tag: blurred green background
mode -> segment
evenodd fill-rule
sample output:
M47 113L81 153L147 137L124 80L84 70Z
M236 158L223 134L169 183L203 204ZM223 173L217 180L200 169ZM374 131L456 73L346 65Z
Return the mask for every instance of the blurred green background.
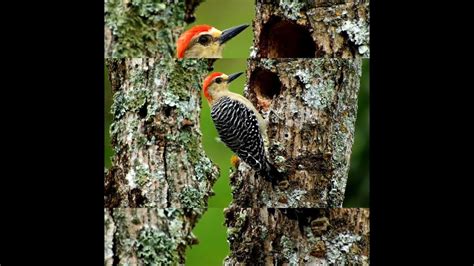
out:
M223 52L223 58L248 58L250 54L250 48L253 43L253 35L252 22L255 12L254 0L204 0L196 9L195 13L196 19L194 23L190 24L185 28L186 30L196 25L207 24L216 28L222 31L235 26L243 24L249 24L250 26L226 43Z
M230 159L232 152L223 144L216 140L218 135L212 122L208 103L202 94L202 108L200 120L203 137L203 146L210 159L220 167L221 174L214 187L215 195L209 199L209 209L203 216L192 232L198 237L200 243L187 250L187 256L186 265L222 265L223 260L230 250L226 238L226 228L224 224L223 208L228 206L232 198L229 182ZM369 60L364 59L359 98L355 137L351 159L351 163L344 207L369 207ZM105 152L104 157L105 165L108 169L111 164L110 158L113 154L110 144L109 129L112 118L110 111L112 100L110 84L107 77L107 70L105 69L104 77L105 87ZM246 70L246 59L220 59L215 62L213 70L229 74ZM247 78L243 75L230 84L230 90L237 93L242 94L244 85Z
M369 94L370 66L369 59L363 59L362 72L358 101L357 120L356 119L355 137L351 157L349 176L346 188L345 199L342 207L353 208L369 208L369 130L369 104Z

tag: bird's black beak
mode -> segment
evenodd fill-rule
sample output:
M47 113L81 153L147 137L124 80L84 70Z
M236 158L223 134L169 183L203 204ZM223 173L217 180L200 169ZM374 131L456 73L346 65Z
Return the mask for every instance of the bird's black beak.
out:
M223 44L237 35L250 25L247 24L245 24L237 26L224 30L222 33L219 39L220 44Z
M238 77L243 74L243 72L239 72L239 73L230 74L228 77L227 82L228 83L232 82L234 80Z

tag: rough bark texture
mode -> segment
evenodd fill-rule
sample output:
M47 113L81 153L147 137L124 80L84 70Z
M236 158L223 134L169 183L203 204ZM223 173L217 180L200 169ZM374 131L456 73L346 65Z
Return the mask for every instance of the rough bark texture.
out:
M106 61L112 88L114 102L111 109L114 119L110 129L111 143L115 154L112 160L112 167L105 174L105 208L125 207L194 208L204 211L207 206L207 199L212 193L212 186L218 176L218 170L205 154L201 144L201 136L199 120L201 98L200 93L201 78L207 74L207 61L203 60L149 59L110 59Z
M361 59L321 59L271 59L249 60L247 72L249 79L244 95L254 104L268 122L269 152L270 158L285 176L289 184L274 187L249 168L247 164L241 163L230 178L233 192L233 204L240 207L313 208L342 207L347 179L354 135L361 70Z
M369 265L369 209L296 209L246 208L232 207L226 210L226 223L228 227L228 238L231 248L231 253L225 260L225 265Z
M164 209L150 208L118 208L114 209L105 209L105 260L104 265L171 265L184 264L186 246L196 244L197 240L191 231L199 217L198 212L188 209L182 209L168 208Z
M185 0L185 22L189 24L194 22L196 18L194 12L196 8L200 3L204 1L205 0Z
M115 265L114 264L114 236L116 228L115 225L109 209L104 209L104 265L109 266Z
M253 22L254 30L254 47L250 57L267 58L288 58L329 57L348 58L369 57L370 51L369 27L370 23L369 8L369 2L364 0L316 0L312 1L268 0L256 0L256 15Z
M193 13L195 8L201 1L197 0L160 0L156 1L144 0L105 0L105 39L104 37L105 58L161 57L170 58L174 58L176 49L175 44L177 39L184 28L186 22L192 21L194 17Z

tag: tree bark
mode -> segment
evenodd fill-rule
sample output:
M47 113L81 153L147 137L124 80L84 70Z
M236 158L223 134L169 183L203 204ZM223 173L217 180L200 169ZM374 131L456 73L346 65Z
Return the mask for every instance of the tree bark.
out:
M370 42L369 33L370 25L369 2L364 0L331 0L297 1L281 0L277 1L269 0L256 0L256 15L254 19L254 42L251 57L264 58L295 58L330 57L347 58L370 57Z
M240 207L309 208L329 208L342 207L349 168L350 157L354 136L358 94L361 71L361 59L346 59L273 59L249 60L247 72L249 79L244 94L257 108L268 123L267 131L269 139L269 157L285 176L288 183L275 187L260 177L244 163L240 163L230 177L233 194L233 204Z
M175 45L177 39L185 26L185 22L192 22L194 18L194 9L202 0L161 0L157 1L141 0L105 0L105 19L104 54L105 58L142 58L146 57L163 58L171 58L175 57L176 46Z
M142 207L161 208L194 208L205 211L208 197L212 194L212 187L218 176L218 169L205 154L201 144L201 136L199 118L201 102L200 91L201 78L207 73L207 60L188 60L166 59L157 60L149 58L146 59L106 59L113 94L112 112L114 117L110 130L112 144L115 154L112 160L112 167L105 174L105 207L110 208Z
M150 208L117 208L112 210L105 208L105 261L104 265L171 265L184 264L186 246L196 244L197 240L191 232L198 218L197 212L189 209L182 209L168 208L164 209Z
M208 60L190 60L165 59L157 60L149 58L146 59L107 59L106 63L109 73L114 101L111 111L114 117L110 130L111 142L115 152L111 169L105 171L105 265L173 265L184 262L186 246L197 243L197 239L190 233L198 219L207 208L207 201L212 192L212 187L218 176L218 169L205 154L201 144L201 136L199 120L201 102L200 91L201 77L207 73Z
M369 265L369 209L298 209L246 208L232 207L226 210L226 224L228 228L228 238L231 248L231 253L225 260L225 265Z

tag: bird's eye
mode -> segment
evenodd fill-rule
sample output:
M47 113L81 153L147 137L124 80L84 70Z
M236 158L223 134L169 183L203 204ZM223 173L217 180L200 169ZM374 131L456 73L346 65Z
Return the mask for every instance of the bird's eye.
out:
M218 77L220 78L216 78L215 82L218 84L220 84L222 82L222 78Z
M198 41L201 45L205 45L209 44L210 40L211 42L211 37L208 35L203 35L199 37Z

